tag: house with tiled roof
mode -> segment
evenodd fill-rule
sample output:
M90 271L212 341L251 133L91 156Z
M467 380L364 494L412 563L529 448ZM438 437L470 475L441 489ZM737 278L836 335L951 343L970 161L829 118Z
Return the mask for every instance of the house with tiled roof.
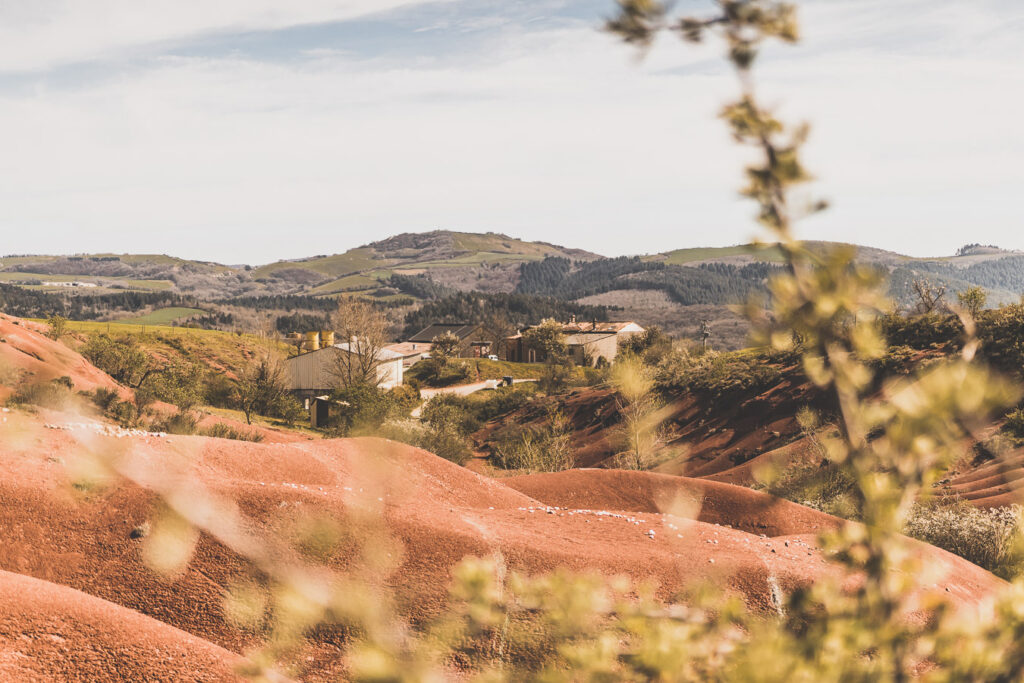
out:
M595 366L614 363L621 343L632 336L643 333L646 329L632 321L592 321L578 322L573 318L563 324L562 329L571 359L576 365ZM512 362L544 362L543 353L537 349L530 348L524 343L523 333L531 327L527 327L515 335L506 339L505 348L505 359Z

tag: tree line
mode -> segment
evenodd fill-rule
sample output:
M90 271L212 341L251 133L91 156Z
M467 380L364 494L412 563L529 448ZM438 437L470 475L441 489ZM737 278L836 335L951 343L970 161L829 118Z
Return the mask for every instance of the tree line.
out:
M552 297L537 296L525 294L483 293L474 291L456 293L435 301L428 301L418 309L407 314L404 321L404 333L406 337L434 323L475 322L497 317L505 319L514 325L532 324L546 318L565 320L573 316L583 320L608 321L609 308L605 306L591 306L573 303Z
M740 266L721 263L702 264L695 267L668 264L658 261L646 261L636 256L601 259L584 262L573 262L563 257L551 257L535 262L524 263L520 269L520 281L516 292L557 297L561 299L576 299L619 289L659 290L664 292L674 301L683 305L736 303L745 300L752 292L763 290L769 276L780 269L778 265L760 262Z

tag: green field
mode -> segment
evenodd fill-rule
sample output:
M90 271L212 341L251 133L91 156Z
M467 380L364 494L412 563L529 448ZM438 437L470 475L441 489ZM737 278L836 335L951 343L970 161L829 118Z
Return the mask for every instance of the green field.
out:
M774 262L783 260L781 254L775 245L769 246L757 247L753 245L737 245L728 247L690 248L671 251L664 254L664 262L669 265L684 265L690 263L730 257L747 255L752 256L757 260Z
M300 261L283 261L262 266L253 270L252 274L254 278L262 278L267 277L280 270L299 269L307 270L327 276L338 277L383 266L390 266L396 260L374 258L374 250L366 248L356 248L343 254L321 257Z
M376 270L363 274L354 274L345 276L314 288L308 291L313 295L328 294L334 294L345 291L370 290L381 286L383 280L390 276L391 271L383 270Z
M128 289L155 291L169 290L173 284L168 280L143 280L117 277L97 276L83 276L26 272L15 272L5 271L0 273L0 281L9 283L25 281L54 282L87 282L99 285L95 288L71 289L60 287L37 285L21 285L29 288L50 291L76 291L84 293L106 293L112 291L119 291L117 287L109 286L115 284Z
M111 321L69 321L67 324L70 331L88 334L93 333L109 333L114 335L129 334L159 334L171 336L204 337L227 337L234 336L233 333L217 330L178 327L164 324L152 324L140 323L136 320L130 321L123 320ZM41 323L46 323L45 319L29 319Z
M118 320L117 322L130 324L151 326L158 325L167 325L174 322L206 313L202 309L178 307L169 307L155 310L148 314L140 316Z

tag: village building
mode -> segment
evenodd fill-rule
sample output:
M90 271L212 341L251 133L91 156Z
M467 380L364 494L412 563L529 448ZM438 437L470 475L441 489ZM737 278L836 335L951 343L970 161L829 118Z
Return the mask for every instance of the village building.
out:
M344 381L340 371L345 362L341 355L352 353L349 342L345 342L328 346L287 359L286 364L289 377L289 389L309 407L309 401L319 396L328 395ZM402 385L403 381L403 355L385 348L376 351L376 380L379 387L389 389Z
M459 338L460 345L456 356L464 358L484 358L491 353L492 340L486 339L482 325L464 324L460 323L452 324L445 324L441 323L431 325L412 336L406 341L410 343L421 344L431 344L435 338L449 332Z
M407 368L419 361L429 357L433 345L429 343L417 342L408 341L410 342L402 342L386 345L384 349L401 355L403 359L403 367Z
M645 329L633 321L615 322L578 322L573 319L562 325L562 332L565 336L570 359L577 365L593 367L613 363L617 357L621 343L632 336L643 333ZM546 360L542 351L530 348L526 345L523 335L524 330L505 340L505 359L512 362L542 362Z

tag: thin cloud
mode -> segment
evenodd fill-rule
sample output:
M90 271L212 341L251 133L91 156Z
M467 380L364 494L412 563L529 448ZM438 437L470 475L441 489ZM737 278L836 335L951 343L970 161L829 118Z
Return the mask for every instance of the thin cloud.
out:
M601 10L585 21L574 14L538 25L503 20L469 43L455 43L443 57L426 59L390 51L384 39L377 54L348 54L342 45L278 62L255 54L190 56L185 52L135 62L76 87L46 87L0 96L0 129L5 131L5 153L0 158L0 229L8 251L155 251L239 263L338 251L400 231L433 229L494 230L616 254L745 241L755 233L749 206L735 198L743 158L713 115L736 88L714 45L692 51L664 39L642 63L597 29ZM831 0L808 4L804 45L768 50L760 72L763 91L791 119L806 118L816 125L807 153L821 193L835 201L836 209L802 227L808 238L852 240L916 254L947 253L967 240L1023 247L1018 232L1024 212L1015 198L1024 143L1017 131L1024 69L1007 34L1023 37L984 6L957 13L949 2L915 20L889 3ZM431 17L427 6L394 15L407 31L411 15ZM976 35L999 36L977 50L970 47ZM934 54L936 40L949 44L947 54ZM912 38L899 42L901 24ZM439 27L440 39L458 39Z
M87 2L64 0L5 0L0 3L0 72L39 71L66 64L113 58L147 46L166 46L221 32L268 31L306 24L337 22L423 3L428 0L300 0L293 2L274 0L152 0L145 2L134 0L91 0Z

